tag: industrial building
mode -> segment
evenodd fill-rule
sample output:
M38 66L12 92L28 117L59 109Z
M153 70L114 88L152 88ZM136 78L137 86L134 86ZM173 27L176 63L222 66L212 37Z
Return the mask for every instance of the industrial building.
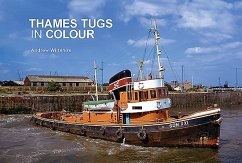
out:
M49 83L54 82L55 82L61 85L61 86L74 87L78 87L89 86L93 84L93 81L87 77L81 76L58 76L40 75L27 75L24 81L24 86L48 86Z

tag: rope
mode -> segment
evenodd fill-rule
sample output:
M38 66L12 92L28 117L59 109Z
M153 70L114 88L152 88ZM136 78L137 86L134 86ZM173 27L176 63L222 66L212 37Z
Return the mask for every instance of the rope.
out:
M144 52L143 56L143 60L144 62L146 51L147 51L148 41L150 36L151 30L149 30L149 33L147 38Z
M173 67L169 58L164 48L161 49L165 52L164 53L166 56L168 60L169 65L174 76L176 81L178 81L177 75L174 69L173 68Z
M145 61L145 57L147 50L148 45L148 41L150 37L151 30L150 29L146 40L145 49L143 55L142 61L144 62ZM138 71L138 78L138 80L140 76L139 75L140 75Z

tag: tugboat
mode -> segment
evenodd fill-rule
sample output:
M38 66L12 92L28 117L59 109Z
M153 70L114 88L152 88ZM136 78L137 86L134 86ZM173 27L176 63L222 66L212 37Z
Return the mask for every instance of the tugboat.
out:
M207 109L187 115L170 116L169 111L171 107L171 101L168 93L168 89L164 84L164 78L163 74L164 68L160 63L161 50L159 49L158 42L160 37L158 32L156 23L154 20L154 27L152 30L153 34L154 32L156 52L158 59L158 77L154 78L150 75L147 79L143 80L133 81L132 79L130 70L124 70L111 77L109 81L109 91L114 98L110 100L102 100L83 102L83 113L63 112L52 112L38 113L34 114L31 120L34 123L41 126L48 127L54 130L58 130L92 138L95 138L110 141L149 147L186 147L196 147L219 148L219 143L221 118L220 113L220 109L216 104L212 107L208 107ZM98 100L97 93L96 96Z

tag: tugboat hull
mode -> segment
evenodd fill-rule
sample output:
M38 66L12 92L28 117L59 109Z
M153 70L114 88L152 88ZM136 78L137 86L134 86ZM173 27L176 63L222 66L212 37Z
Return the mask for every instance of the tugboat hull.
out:
M88 124L74 123L70 123L63 121L44 118L34 115L31 120L35 124L50 128L52 129L88 137L93 138L101 139L110 141L136 145L142 146L157 147L164 147L168 146L172 147L183 147L187 146L192 147L201 147L218 148L219 144L220 130L220 124L221 120L220 111L215 111L207 115L203 114L199 116L176 119L169 122L161 122L153 124L133 125L117 125L119 124L111 125L98 125Z

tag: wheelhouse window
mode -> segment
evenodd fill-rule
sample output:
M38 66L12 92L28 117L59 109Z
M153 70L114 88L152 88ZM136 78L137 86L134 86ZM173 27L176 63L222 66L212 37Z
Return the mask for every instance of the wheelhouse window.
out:
M134 100L138 100L138 92L135 92L134 96Z
M168 96L165 94L167 94L167 90L165 89L162 91L164 92L164 96Z
M142 98L147 99L148 99L148 91L143 91L143 95L144 97Z
M150 90L150 94L151 98L156 98L156 90Z
M162 97L162 89L158 89L158 97Z
M143 92L141 91L139 91L139 96L140 100L143 100Z

